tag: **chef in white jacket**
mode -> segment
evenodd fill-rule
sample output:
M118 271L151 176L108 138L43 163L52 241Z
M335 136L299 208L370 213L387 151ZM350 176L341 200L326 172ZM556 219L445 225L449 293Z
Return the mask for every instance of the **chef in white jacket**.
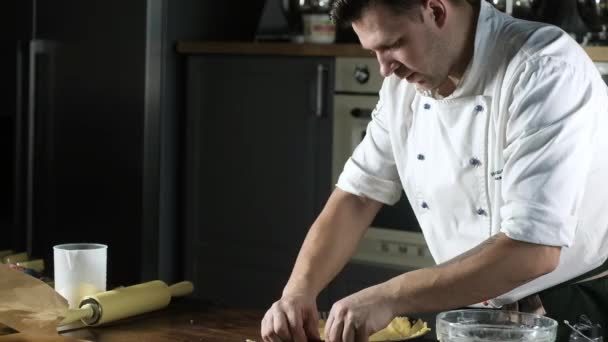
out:
M384 327L396 315L445 310L472 305L543 312L559 321L575 322L581 313L608 327L608 262L608 151L608 88L584 50L566 33L557 27L514 19L498 11L483 0L335 0L332 17L340 23L351 23L363 47L377 56L382 74L386 77L364 139L347 162L331 197L308 233L282 297L269 308L260 326L264 341L306 341L306 337L315 338L317 319L316 296L348 261L369 224L383 204L395 204L403 188L413 208L437 266L409 272L335 302L326 323L326 341L367 341L368 336ZM561 341L569 331L560 327Z

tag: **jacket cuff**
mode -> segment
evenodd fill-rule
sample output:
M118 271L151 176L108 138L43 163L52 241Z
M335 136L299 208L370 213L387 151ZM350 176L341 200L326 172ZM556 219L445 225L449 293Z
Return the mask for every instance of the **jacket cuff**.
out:
M576 218L566 213L558 213L547 208L543 207L536 207L532 204L526 203L511 202L503 206L500 211L502 219L501 231L511 238L515 240L532 243L552 246L569 247L573 244L576 227Z
M356 195L372 199L388 205L394 205L400 199L402 187L399 182L381 179L365 172L349 159L345 165L344 169L339 178L336 186L342 190Z

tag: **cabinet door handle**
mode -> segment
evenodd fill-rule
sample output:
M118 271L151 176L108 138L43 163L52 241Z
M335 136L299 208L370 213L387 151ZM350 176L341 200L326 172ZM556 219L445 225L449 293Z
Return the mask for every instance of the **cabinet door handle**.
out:
M353 108L350 113L352 114L350 115L356 118L369 119L371 119L371 117L373 110L368 108L360 108L356 107L358 108Z
M316 94L316 104L314 112L315 116L319 118L323 117L324 106L325 86L325 76L327 69L324 65L318 63L317 67Z

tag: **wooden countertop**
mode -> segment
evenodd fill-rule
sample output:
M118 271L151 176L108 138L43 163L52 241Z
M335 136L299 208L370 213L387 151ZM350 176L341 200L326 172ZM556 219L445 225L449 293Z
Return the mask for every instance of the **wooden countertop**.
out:
M101 327L75 329L62 332L62 336L97 342L126 342L139 341L152 342L187 341L224 342L229 341L244 342L248 339L258 342L263 342L260 333L260 323L263 316L262 312L247 310L226 309L211 307L208 303L184 299L178 299L162 310L116 322Z
M590 56L592 60L600 62L608 62L608 47L586 47L585 49L586 51Z
M299 44L283 42L207 42L183 41L177 43L177 52L183 54L231 54L264 55L303 56L333 57L335 56L344 57L372 57L371 53L361 48L359 44L310 44L312 43ZM587 47L586 50L593 60L608 62L608 47Z
M166 309L113 323L106 326L68 330L61 333L62 336L96 342L126 342L139 341L152 342L187 341L198 342L202 341L209 342L244 342L248 339L258 342L263 342L260 333L260 323L263 316L263 311L219 308L204 302L183 298L175 300ZM435 324L435 314L424 314L417 316L428 322L432 332L411 341L436 341L434 332Z

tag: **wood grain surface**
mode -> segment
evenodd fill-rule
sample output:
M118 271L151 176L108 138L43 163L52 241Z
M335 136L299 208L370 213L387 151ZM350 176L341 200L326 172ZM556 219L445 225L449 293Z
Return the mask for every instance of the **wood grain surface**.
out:
M132 318L93 328L86 327L62 332L61 335L82 340L98 342L163 342L167 341L218 342L244 342L251 340L258 342L263 342L260 333L260 323L264 312L253 310L220 308L213 306L208 303L184 298L173 301L166 309ZM428 322L432 332L410 341L435 341L435 314L430 313L416 316Z
M244 342L248 339L261 342L260 331L260 324L263 313L258 311L214 308L205 303L189 300L175 300L168 308L152 313L117 322L104 326L78 329L71 331L63 332L61 335L86 340L104 342L134 342L189 341L197 342L202 341L208 342L231 341Z

